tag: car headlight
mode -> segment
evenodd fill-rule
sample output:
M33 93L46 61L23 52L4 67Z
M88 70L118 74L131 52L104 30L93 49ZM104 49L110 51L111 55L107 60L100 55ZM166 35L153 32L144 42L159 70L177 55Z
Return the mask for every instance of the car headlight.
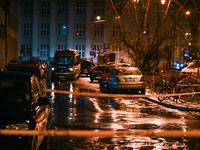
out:
M28 130L29 125L29 121L28 119L25 123L11 124L6 126L6 129L10 129L21 130Z
M52 71L54 71L54 68L51 68Z
M69 68L70 71L73 71L73 68Z

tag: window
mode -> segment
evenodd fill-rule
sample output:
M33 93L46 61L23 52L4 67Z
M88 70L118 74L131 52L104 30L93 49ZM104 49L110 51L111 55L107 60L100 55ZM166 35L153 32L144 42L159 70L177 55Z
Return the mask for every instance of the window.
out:
M32 14L32 2L27 1L23 3L24 9L24 14Z
M41 14L50 14L50 3L48 2L41 2Z
M94 36L103 36L104 27L102 23L98 23L94 24Z
M120 33L118 28L115 24L113 27L113 36L119 36Z
M49 44L41 44L40 55L40 57L48 57L49 55Z
M85 45L76 45L76 50L78 50L80 55L80 57L84 57L85 55Z
M66 15L67 13L67 2L59 2L58 5L59 3L58 13L61 15Z
M21 48L22 52L20 52L22 56L31 56L31 46L33 45L29 44L25 44L21 45Z
M58 47L58 49L63 49L67 48L67 45L65 44L59 44Z
M119 45L114 45L113 47L113 51L121 51L121 46Z
M58 27L58 34L59 36L63 36L67 35L67 25L65 24L59 24Z
M104 14L104 0L99 0L95 2L95 3L94 9L95 7L94 11L95 9L95 14Z
M121 45L114 45L113 48L113 52L114 50L116 60L120 61L121 57L122 57L121 50Z
M24 23L24 35L27 36L32 35L32 23Z
M49 23L41 23L41 36L48 36L49 34Z
M76 36L84 36L85 34L85 24L76 24Z
M76 14L82 15L80 14L85 14L85 1L80 1L76 3Z

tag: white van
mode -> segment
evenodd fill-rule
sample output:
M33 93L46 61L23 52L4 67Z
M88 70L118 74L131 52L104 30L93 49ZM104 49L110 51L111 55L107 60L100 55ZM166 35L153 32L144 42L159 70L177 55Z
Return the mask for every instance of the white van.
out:
M198 65L198 61L197 60L193 60L190 64L189 62L189 65L181 70L181 71L180 75L183 76L188 76L193 75L191 76L197 77L198 70L198 66L199 68L199 74L200 72L200 60L199 62L199 66Z

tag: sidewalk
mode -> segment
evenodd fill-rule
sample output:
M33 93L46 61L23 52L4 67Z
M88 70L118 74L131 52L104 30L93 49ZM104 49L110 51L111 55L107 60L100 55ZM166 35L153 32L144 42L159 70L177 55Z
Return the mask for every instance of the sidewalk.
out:
M181 103L179 100L175 101L173 101L173 98L167 99L161 102L159 101L157 97L152 97L148 98L144 98L155 103L162 105L162 106L174 109L177 109L181 111L194 112L200 112L200 103L198 103L194 101L189 102L185 103ZM146 89L146 95L152 95L151 91L150 89Z

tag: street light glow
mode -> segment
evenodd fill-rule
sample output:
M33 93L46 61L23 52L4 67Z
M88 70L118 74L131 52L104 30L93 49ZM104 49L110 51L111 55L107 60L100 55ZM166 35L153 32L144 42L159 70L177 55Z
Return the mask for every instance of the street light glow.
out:
M99 20L102 18L99 16L96 17L98 21Z
M138 0L134 0L134 2L138 3L140 1Z
M186 11L186 15L189 15L190 13L190 11Z
M161 4L165 4L165 0L161 0Z
M120 19L120 16L117 16L114 18L119 19Z

